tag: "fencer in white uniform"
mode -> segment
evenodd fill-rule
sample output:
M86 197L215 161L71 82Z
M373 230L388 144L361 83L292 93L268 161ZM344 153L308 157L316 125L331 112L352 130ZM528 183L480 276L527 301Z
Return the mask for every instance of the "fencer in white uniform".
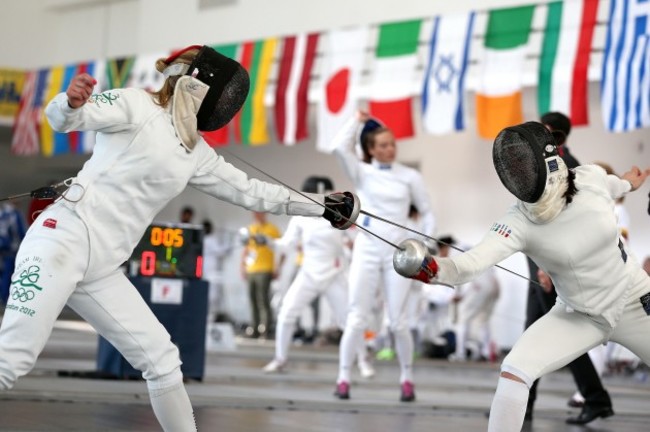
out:
M430 200L421 173L395 161L396 151L395 140L391 131L370 120L367 113L359 113L358 118L350 119L335 138L335 153L355 187L365 211L402 225L408 224L409 205L414 204L420 212L424 234L431 235L434 230L434 217ZM384 299L391 330L395 338L395 347L400 365L401 401L411 401L415 399L412 367L414 347L406 314L406 308L411 282L400 277L392 268L393 247L361 230L355 239L349 277L349 312L340 346L340 360L336 394L341 399L349 398L350 374L357 347L361 344L377 286L383 285ZM358 224L395 244L408 237L408 232L380 221L364 216ZM369 161L360 160L355 151L355 145L359 137L360 122L373 124L371 132L367 126L361 141L367 143L364 159Z
M427 281L457 285L469 281L490 267L517 252L522 252L533 259L553 280L558 295L556 305L526 330L503 361L501 374L491 408L488 431L493 432L521 431L529 389L535 379L563 366L592 348L609 340L615 341L633 351L646 363L650 363L650 348L646 335L650 333L650 278L620 242L614 210L615 199L641 186L650 172L634 167L620 178L606 173L599 166L587 165L568 170L557 154L554 139L541 124L530 122L505 129L498 135L493 148L495 167L503 183L518 199L517 203L497 222L478 245L457 257L445 259L429 257L424 246L406 242L402 244L406 251L395 253L395 268L401 274ZM606 417L613 414L610 407L590 414L594 417ZM402 258L415 256L409 267Z
M65 132L80 130L98 131L93 153L62 198L42 212L29 230L20 248L12 281L11 294L0 330L0 389L10 389L18 378L32 369L50 334L56 319L66 303L108 340L142 375L147 384L154 413L165 431L181 432L196 430L191 404L183 384L178 348L170 341L170 336L120 268L130 255L148 226L163 207L189 185L214 197L246 208L280 214L323 216L322 207L280 186L252 179L217 155L198 134L198 130L214 130L226 124L242 106L248 92L248 75L240 65L206 46L192 46L158 62L156 68L168 77L160 92L153 94L137 89L119 89L91 95L96 80L84 73L73 78L66 92L58 95L48 105L45 112L54 130ZM165 107L160 105L164 95L174 99ZM330 199L314 194L314 201L327 203Z
M275 358L263 368L268 373L285 371L290 347L298 318L302 312L316 297L323 295L330 305L337 327L344 328L347 315L348 275L345 253L346 244L351 242L346 231L336 230L326 220L296 216L292 217L284 234L275 244L281 248L301 246L303 255L302 264L295 278L284 296L277 319L276 335ZM320 177L311 177L305 183L303 191L315 193L319 188L309 186L316 186L317 181L311 182L310 179L324 179ZM329 182L320 189L324 192L333 190L331 180L324 178ZM363 356L359 361L364 362Z

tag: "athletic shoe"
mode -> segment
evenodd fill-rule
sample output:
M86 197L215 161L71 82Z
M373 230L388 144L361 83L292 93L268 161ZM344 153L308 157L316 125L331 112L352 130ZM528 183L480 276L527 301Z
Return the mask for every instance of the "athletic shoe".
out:
M370 362L366 361L358 361L358 366L360 373L363 378L372 378L375 374L376 373L374 368Z
M401 385L401 390L400 401L405 402L411 402L415 400L414 384L410 381L404 381Z
M286 361L281 361L277 359L274 359L266 365L263 369L264 373L280 373L285 371L286 363Z
M350 398L350 386L348 382L346 381L342 381L338 383L337 382L336 388L334 394L337 398L344 400L346 400Z
M377 360L382 360L389 361L394 359L395 357L395 351L389 348L384 348L377 352L376 357Z

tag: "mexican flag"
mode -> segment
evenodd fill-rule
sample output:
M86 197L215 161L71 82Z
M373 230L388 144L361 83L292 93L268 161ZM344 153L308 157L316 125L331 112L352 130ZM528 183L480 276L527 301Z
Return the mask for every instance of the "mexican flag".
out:
M540 60L538 94L538 106L540 115L550 111L559 111L569 116L573 125L583 125L588 123L587 84L587 75L593 35L598 6L598 0L567 0L548 3L548 12Z
M422 20L414 20L395 23L381 24L380 29L373 68L373 76L370 85L370 95L369 108L370 114L392 130L396 138L406 138L414 135L411 103L413 95L421 89L414 89L413 84L416 83L417 51Z
M487 30L485 38L485 49L476 97L476 110L479 136L488 139L493 139L503 128L523 122L522 97L522 82L524 58L526 53L532 18L535 5L502 9L489 11Z

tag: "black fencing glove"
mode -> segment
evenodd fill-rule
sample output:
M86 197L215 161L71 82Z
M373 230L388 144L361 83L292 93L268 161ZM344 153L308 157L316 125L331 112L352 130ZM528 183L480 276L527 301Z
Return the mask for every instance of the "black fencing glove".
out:
M323 217L330 222L333 227L342 230L346 229L352 225L356 220L360 211L360 205L358 197L354 193L345 191L347 192L338 192L326 195L325 194L324 203L326 207Z

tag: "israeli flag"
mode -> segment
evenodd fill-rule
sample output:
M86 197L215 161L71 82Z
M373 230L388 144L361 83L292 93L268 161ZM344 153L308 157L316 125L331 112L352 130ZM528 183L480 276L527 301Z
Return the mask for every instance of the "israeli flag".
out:
M464 87L474 20L474 11L467 14L457 14L434 18L427 68L425 72L422 99L423 122L425 130L430 133L438 135L465 129L465 121Z
M627 131L650 126L650 0L611 0L609 22L607 33L601 87L601 100L604 125L607 130L618 132Z

